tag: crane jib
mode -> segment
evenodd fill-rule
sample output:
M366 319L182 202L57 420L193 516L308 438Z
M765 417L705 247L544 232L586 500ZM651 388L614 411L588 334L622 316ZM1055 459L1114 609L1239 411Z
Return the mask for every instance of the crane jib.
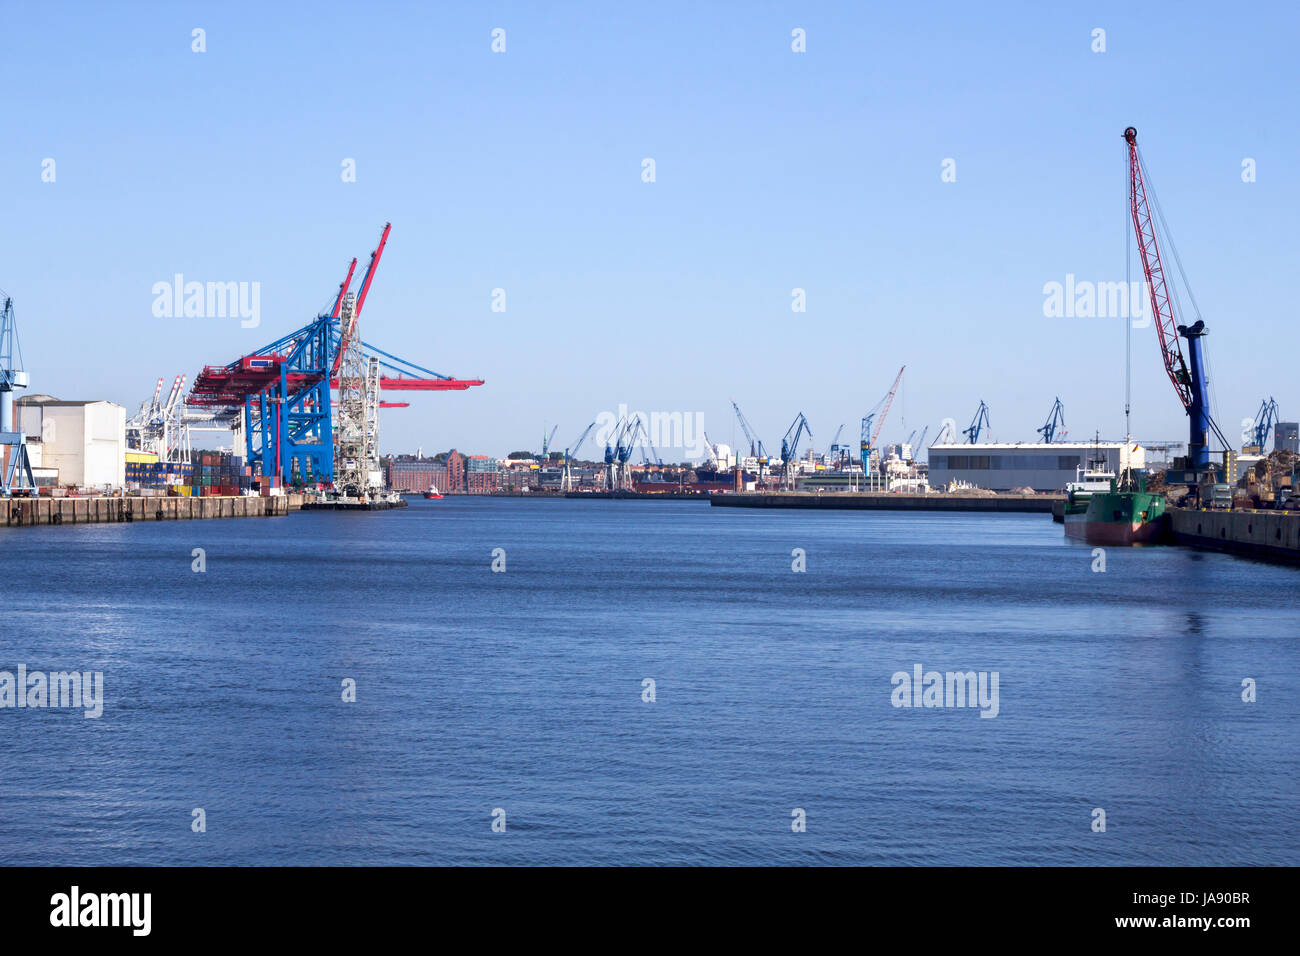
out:
M1145 179L1134 128L1130 127L1124 132L1129 150L1130 209L1152 310L1166 371L1184 407L1189 409L1193 403L1192 383L1179 341L1178 326L1164 273L1157 239L1146 194Z

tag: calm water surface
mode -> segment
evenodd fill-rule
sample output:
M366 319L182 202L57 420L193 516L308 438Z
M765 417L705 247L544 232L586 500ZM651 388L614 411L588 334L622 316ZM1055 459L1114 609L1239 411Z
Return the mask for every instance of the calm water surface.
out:
M1300 570L1172 548L1108 551L1106 573L1093 573L1093 555L1044 516L767 512L667 503L446 498L393 513L0 530L0 669L99 670L105 674L105 712L99 720L62 710L0 709L0 861L10 864L652 864L1300 864L1300 788ZM999 671L999 711L893 708L891 675L919 663L927 670ZM1258 681L1258 703L1241 702L1245 677ZM792 548L806 550L807 573L791 572ZM207 833L190 832L194 807L206 810ZM807 811L807 833L791 832L793 808ZM206 549L207 572L191 571L192 548ZM1095 807L1107 811L1107 833L1090 830ZM491 832L493 809L506 810L507 833ZM494 548L506 549L506 573L490 571ZM357 703L341 701L343 679L357 681ZM657 702L642 702L642 679L655 679Z

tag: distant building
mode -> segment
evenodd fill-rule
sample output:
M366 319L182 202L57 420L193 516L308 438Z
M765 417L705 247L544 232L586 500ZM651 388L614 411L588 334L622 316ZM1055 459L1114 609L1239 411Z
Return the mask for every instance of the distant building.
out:
M973 444L934 445L929 448L929 484L936 489L944 489L953 480L1001 492L1028 486L1038 492L1062 490L1067 483L1076 479L1077 470L1098 460L1103 469L1118 473L1125 467L1145 468L1145 449L1135 445L1128 456L1124 443L982 443Z
M430 458L401 456L389 460L387 472L388 485L394 491L406 493L423 493L432 485L445 493L447 489L447 466Z
M1300 454L1300 423L1292 422L1278 422L1275 427L1275 437L1274 450L1284 450L1294 453Z
M488 456L467 456L453 449L441 460L400 455L389 460L387 468L388 485L392 490L404 493L422 493L432 485L444 494L484 494L499 490L500 484L497 460Z
M474 455L472 456L461 456L464 470L463 491L469 494L485 494L499 491L499 476L497 460L491 456Z
M40 446L38 461L43 469L56 469L60 485L88 488L119 488L125 485L125 408L107 401L59 401L47 395L31 395L19 399L16 406L19 430L25 433L30 447Z

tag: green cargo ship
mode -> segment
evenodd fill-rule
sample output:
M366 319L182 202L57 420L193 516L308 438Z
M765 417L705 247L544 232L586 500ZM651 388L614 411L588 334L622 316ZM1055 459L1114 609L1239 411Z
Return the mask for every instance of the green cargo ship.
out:
M1088 494L1069 492L1064 509L1065 535L1095 544L1125 545L1157 542L1163 538L1168 520L1166 499L1164 495L1147 491L1144 476L1138 479L1138 488L1120 489L1113 478L1108 491L1094 491Z

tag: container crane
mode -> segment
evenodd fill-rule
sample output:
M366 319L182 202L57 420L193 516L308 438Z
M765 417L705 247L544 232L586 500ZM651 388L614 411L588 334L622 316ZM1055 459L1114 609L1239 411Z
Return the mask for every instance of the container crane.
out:
M0 465L0 492L6 499L15 493L29 494L36 488L24 434L15 421L13 395L16 389L29 387L29 374L24 370L12 299L0 290L4 308L0 312Z
M357 485L357 462L364 458L368 466L367 484L376 472L378 409L406 404L379 401L380 392L463 390L484 384L482 379L458 379L432 371L360 340L358 322L392 225L386 223L378 245L372 253L359 291L354 297L348 292L357 262L353 259L330 311L321 313L307 325L227 365L205 367L193 383L186 405L218 409L217 418L236 418L237 447L242 445L246 459L260 461L262 475L278 475L287 483L335 485L337 456L349 469L348 484ZM347 431L345 454L338 454L339 439L335 431Z
M790 489L794 488L794 471L792 467L798 456L798 444L805 432L811 439L812 431L803 412L799 412L783 438L781 448L782 469L781 474L781 479L784 486Z
M1147 197L1148 176L1137 143L1137 129L1130 126L1122 133L1128 148L1129 186L1129 207L1147 285L1165 370L1189 419L1189 437L1185 473L1178 481L1170 473L1169 482L1199 485L1200 475L1210 468L1209 437L1211 430L1227 445L1210 415L1208 385L1205 367L1203 339L1208 330L1200 316L1190 325L1179 324L1175 314L1173 293L1162 263L1156 229ZM1157 200L1156 211L1164 238L1173 252L1180 274L1182 269ZM1184 274L1181 282L1187 291L1194 311L1196 307ZM1187 342L1186 358L1180 339Z
M1063 436L1067 434L1064 417L1063 404L1057 396L1051 409L1045 425L1036 430L1042 436L1044 443L1051 444L1059 426Z
M982 399L970 427L962 431L967 438L969 444L977 444L981 433L983 429L991 427L988 407Z

